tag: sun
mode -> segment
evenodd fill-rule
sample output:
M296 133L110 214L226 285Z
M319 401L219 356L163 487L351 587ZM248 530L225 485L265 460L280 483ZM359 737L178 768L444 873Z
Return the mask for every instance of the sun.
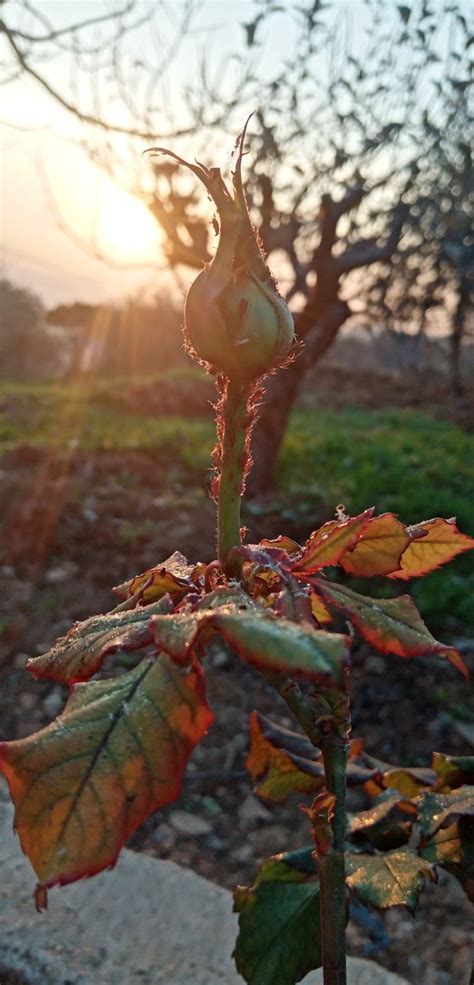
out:
M60 226L87 252L106 263L110 261L123 267L162 266L164 262L163 244L165 238L162 230L147 208L145 202L122 187L83 154L79 154L69 147L54 145L54 152L47 155L41 165L49 201Z
M162 252L163 234L144 203L137 198L120 189L110 181L103 181L98 211L98 238L103 252L118 261L136 263L159 262Z

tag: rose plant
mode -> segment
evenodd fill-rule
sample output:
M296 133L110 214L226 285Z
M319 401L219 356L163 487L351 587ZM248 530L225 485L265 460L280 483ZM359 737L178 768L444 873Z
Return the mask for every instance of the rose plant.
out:
M293 985L322 964L325 985L345 985L345 928L350 898L371 910L403 905L413 911L425 880L435 878L437 866L452 872L474 899L474 757L452 757L435 751L430 768L390 766L366 754L362 741L350 737L350 654L354 636L360 636L384 654L407 660L423 655L447 661L468 677L460 652L433 639L409 595L376 600L333 578L337 569L361 579L380 575L399 583L428 573L474 545L474 540L458 531L454 519L433 518L408 527L392 513L376 514L372 508L350 517L341 508L301 546L285 535L248 545L240 520L241 499L250 464L250 439L264 376L297 356L292 318L267 267L258 237L250 222L241 176L245 128L239 136L231 190L218 170L172 156L197 176L216 205L221 234L214 259L201 272L188 293L185 311L185 340L190 352L215 376L219 394L212 494L217 504L217 559L209 564L190 562L178 552L114 590L120 601L114 610L77 624L45 654L28 660L28 669L36 678L49 678L72 687L65 709L50 725L25 739L0 743L0 768L7 780L15 807L15 828L39 881L35 893L38 910L47 906L47 890L114 866L122 846L148 815L179 796L188 759L214 718L206 700L204 665L208 641L218 635L238 658L255 668L285 701L296 722L291 732L256 711L251 715L248 766L258 795L278 803L295 790L315 795L307 814L312 844L297 851L276 853L262 864L252 885L235 891L239 933L234 954L238 971L249 985ZM110 678L91 680L110 654L136 653L135 667ZM373 801L370 808L352 816L345 814L346 785L361 785Z

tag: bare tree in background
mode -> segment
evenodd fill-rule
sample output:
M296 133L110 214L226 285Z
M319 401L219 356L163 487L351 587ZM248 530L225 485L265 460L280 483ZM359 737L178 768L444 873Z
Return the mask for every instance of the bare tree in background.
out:
M256 0L235 50L218 55L219 31L201 34L202 3L113 5L101 18L55 27L28 1L7 4L3 26L10 68L29 77L83 125L82 140L90 157L118 181L133 181L132 190L144 199L165 233L167 261L172 269L201 267L213 253L213 229L206 208L188 177L164 158L145 170L139 156L150 143L169 142L185 155L190 146L212 162L228 147L250 109L256 109L247 159L248 187L252 213L283 291L295 306L297 335L305 344L301 355L279 380L278 393L270 378L255 438L256 464L252 474L252 491L262 491L271 480L279 445L305 372L328 350L343 323L366 303L373 318L400 311L407 289L413 303L405 308L405 317L419 319L434 291L446 294L454 277L459 279L457 325L466 325L469 271L461 274L447 231L444 194L459 163L458 135L454 135L452 95L465 105L472 64L468 53L473 36L462 0L416 0L408 6L364 0L357 4L303 0L298 4ZM167 70L191 39L195 58L178 94L167 92ZM73 72L68 92L56 89L51 60L67 56ZM289 47L283 57L271 58L277 20L284 15ZM464 192L452 207L458 218L465 212ZM136 44L145 23L149 45ZM162 26L167 17L169 29L164 37Z
M469 65L469 49L473 50L474 36L469 37L465 23L467 45L462 59L457 51L450 51L443 82L434 82L434 100L424 111L417 139L419 152L411 164L412 182L406 199L409 206L405 239L397 253L394 263L383 271L377 271L367 289L367 307L371 317L379 317L383 311L387 321L398 329L398 337L411 342L415 357L420 363L429 314L433 310L449 327L449 363L453 394L462 398L464 390L461 361L462 340L474 334L474 174L472 156L473 117L467 96L472 82L472 61ZM402 330L408 322L414 333L407 339Z

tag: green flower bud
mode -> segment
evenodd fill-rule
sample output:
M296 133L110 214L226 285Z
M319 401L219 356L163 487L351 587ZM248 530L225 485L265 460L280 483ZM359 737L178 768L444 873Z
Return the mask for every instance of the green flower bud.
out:
M241 166L245 128L237 140L238 154L231 193L227 187L218 168L208 168L200 164L194 165L161 148L155 149L169 154L196 174L203 183L216 204L220 222L219 241L214 259L203 269L189 289L185 306L185 330L188 343L197 358L236 382L247 383L282 365L290 354L294 341L293 318L266 265L258 237L250 221L241 178Z

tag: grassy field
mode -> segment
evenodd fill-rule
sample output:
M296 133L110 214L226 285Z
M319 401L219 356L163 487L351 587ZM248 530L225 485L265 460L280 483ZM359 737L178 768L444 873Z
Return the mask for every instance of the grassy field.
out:
M282 509L282 522L311 523L311 515L329 514L339 502L351 514L373 505L378 512L393 511L407 524L435 516L457 516L461 528L474 535L474 438L455 426L420 413L403 410L368 411L355 407L337 411L297 411L293 416L282 454L278 474L279 504ZM207 468L214 437L212 420L204 418L156 417L129 412L107 403L107 386L19 385L5 384L0 387L0 451L26 444L46 448L145 450L155 456L181 463L192 479ZM466 556L416 584L415 593L425 614L439 623L474 627L474 575L472 562Z

